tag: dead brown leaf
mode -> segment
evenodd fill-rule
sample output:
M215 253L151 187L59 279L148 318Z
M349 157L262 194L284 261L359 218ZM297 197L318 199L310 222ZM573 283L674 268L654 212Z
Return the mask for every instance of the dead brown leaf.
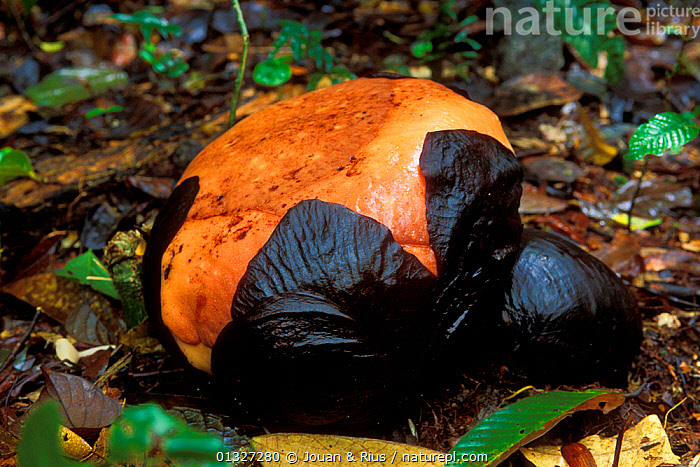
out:
M107 396L90 382L78 376L50 371L42 367L46 386L40 398L39 403L48 399L53 399L58 402L67 427L72 428L99 428L109 425L121 412L121 406L118 401Z
M583 93L569 84L557 74L549 74L533 73L509 80L496 89L496 100L493 106L494 110L498 115L503 117L519 115L532 110L554 105L562 105L580 99Z

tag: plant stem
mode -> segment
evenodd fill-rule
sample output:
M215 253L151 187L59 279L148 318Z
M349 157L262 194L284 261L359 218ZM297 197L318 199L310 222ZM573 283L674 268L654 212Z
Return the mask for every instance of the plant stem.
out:
M0 367L0 373L4 372L7 367L14 362L15 358L26 341L30 336L30 335L37 323L39 317L43 311L41 307L37 307L33 318L29 326L19 341L17 342L12 350L3 363Z
M234 93L231 99L230 112L228 123L228 127L230 128L235 124L236 116L236 110L245 72L247 60L249 41L249 35L243 14L238 0L232 0L233 6L236 13L242 36L243 42L243 50L238 75L236 78Z
M630 203L630 207L628 213L628 223L627 228L628 232L631 232L632 216L637 196L638 196L641 189L642 180L647 168L648 163L650 159L650 154L647 154L643 160L643 166L640 173L635 190Z

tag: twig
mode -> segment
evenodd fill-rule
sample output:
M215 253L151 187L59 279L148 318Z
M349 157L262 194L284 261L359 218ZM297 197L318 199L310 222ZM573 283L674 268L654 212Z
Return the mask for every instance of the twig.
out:
M666 430L669 414L674 410L683 404L688 398L689 397L686 397L683 399L678 403L669 409L666 413L664 418L664 422L663 426L664 430Z
M116 362L112 365L94 382L93 386L101 388L107 383L110 378L118 373L122 369L129 365L131 362L135 353L139 349L137 347L122 357ZM114 352L111 354L114 355Z
M17 8L16 0L8 0L7 4L16 22L21 35L23 39L29 48L31 55L38 60L39 56L38 50L37 46L33 42L31 37L27 31L24 21L19 12Z
M618 467L622 448L622 443L625 431L627 430L632 420L632 417L628 417L624 422L621 428L617 438L616 443L612 465L611 467Z
M35 314L28 328L25 332L20 340L15 346L0 368L0 374L6 369L8 365L12 363L20 349L24 344L29 337L37 322L39 317L43 310L37 306Z
M228 123L228 127L230 128L235 124L236 116L236 109L246 67L249 42L249 35L243 14L238 0L232 0L234 9L237 15L237 19L240 27L243 41L243 50L238 74L236 78L234 93L231 99L230 112Z

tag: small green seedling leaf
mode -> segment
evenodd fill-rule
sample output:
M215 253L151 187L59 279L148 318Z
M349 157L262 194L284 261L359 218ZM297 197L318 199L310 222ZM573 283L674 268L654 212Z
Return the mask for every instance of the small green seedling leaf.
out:
M172 52L170 52L161 56L153 62L151 63L154 71L165 74L171 77L177 77L181 75L189 69L189 66L181 57L177 56Z
M158 31L164 39L168 34L172 34L178 37L181 33L181 29L178 25L170 24L167 19L156 16L149 11L143 10L130 15L128 14L115 14L110 16L112 18L125 23L135 24L139 25L146 41L150 42L151 35L154 29Z
M305 55L311 43L311 33L305 25L295 21L281 20L279 23L282 27L278 38L273 45L273 53L269 56L271 57L286 43L288 42L295 60L301 60ZM318 41L321 37L317 35Z
M89 118L110 113L120 112L124 110L122 106L117 105L113 105L108 108L99 108L93 109L89 111L85 114L85 118Z
M678 150L697 136L700 130L694 122L677 113L667 112L654 116L649 122L638 127L631 138L629 146L629 153L624 157L632 159L642 159L648 154L653 154L659 156L663 155L665 151L671 151Z
M147 48L145 47L140 50L139 50L138 54L143 60L152 65L156 62L156 58L153 52Z
M17 448L17 461L18 467L50 466L55 467L79 467L85 465L66 457L60 445L60 418L58 404L53 401L48 401L33 408L27 418L22 431Z
M279 22L281 26L281 32L273 44L272 49L267 60L258 64L253 71L253 80L259 84L271 86L279 86L289 80L292 73L288 64L295 60L299 61L309 58L313 60L321 77L328 76L334 84L348 77L355 78L347 69L342 73L332 72L341 67L334 64L336 59L333 54L324 47L322 43L323 33L317 30L310 30L304 25L295 21L283 20ZM274 57L287 42L293 56ZM320 79L315 72L309 83L309 88L313 89Z
M266 60L256 65L253 72L253 80L259 84L270 86L278 86L283 84L291 78L292 72L289 63L293 57L284 56Z
M421 58L433 50L432 42L428 41L421 41L411 44L411 53L417 58Z
M82 285L88 285L97 291L114 299L119 300L119 296L115 289L111 279L107 270L90 249L88 251L70 261L62 268L54 273L60 276L65 277Z
M41 181L33 169L30 159L24 151L14 149L10 147L5 147L0 150L0 186L12 180L23 177L28 177L37 181Z
M106 90L127 83L128 77L125 72L96 68L82 67L64 69L50 74L39 82L25 90L25 95L34 101L38 106L57 106L86 99Z
M476 425L460 440L450 452L456 461L448 463L447 466L477 466L484 467L497 465L521 446L543 435L563 419L577 411L594 409L603 410L605 414L624 403L624 395L616 392L599 390L590 390L583 392L554 391L533 396L520 400L500 410ZM482 462L485 454L488 459L486 463Z

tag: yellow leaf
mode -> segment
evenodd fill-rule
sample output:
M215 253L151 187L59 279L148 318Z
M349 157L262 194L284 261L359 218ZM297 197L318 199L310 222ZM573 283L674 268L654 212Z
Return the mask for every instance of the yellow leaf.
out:
M420 447L373 439L342 436L282 433L256 437L251 440L253 451L259 453L269 453L267 462L265 454L257 454L256 461L259 457L264 467L295 467L318 466L363 467L367 466L378 467L386 466L399 467L444 467L448 454Z
M617 156L618 152L617 148L606 143L597 127L593 123L587 115L585 110L579 106L579 112L581 123L585 131L581 145L579 149L580 154L583 160L597 165L602 166L610 162Z
M61 443L66 453L70 456L77 459L82 459L88 456L92 451L91 446L81 437L71 430L61 425L61 434L60 432Z
M36 111L36 106L31 100L22 96L10 95L0 98L0 138L5 138L12 134L16 130L29 121L28 111Z

